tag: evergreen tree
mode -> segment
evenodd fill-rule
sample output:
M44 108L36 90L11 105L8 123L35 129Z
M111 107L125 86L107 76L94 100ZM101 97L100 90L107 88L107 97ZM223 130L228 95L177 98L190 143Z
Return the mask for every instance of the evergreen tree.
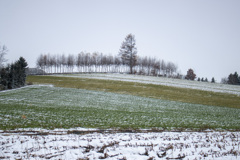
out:
M200 83L201 80L199 76L197 81L199 81Z
M25 71L27 66L27 63L23 57L20 57L19 60L12 64L7 66L6 68L2 68L0 74L1 72L1 81L0 83L2 87L0 88L7 89L11 89L23 86L25 85L26 75Z
M16 71L18 72L17 75L18 75L17 80L18 87L24 86L25 85L26 77L26 71L25 73L26 69L27 65L28 65L26 61L23 57L20 57L18 61L17 61L15 65L16 67Z
M2 68L0 73L1 77L1 82L0 80L1 89L0 87L1 90L5 90L9 88L7 87L8 85L9 76L7 68Z
M9 67L9 74L8 89L9 89L17 88L18 86L18 82L17 84L18 78L17 80L18 76L18 73L16 69L15 62L13 65L12 63Z
M235 74L231 74L229 75L227 83L230 84L236 85L240 85L240 79L237 72L233 73Z
M232 73L231 73L228 78L228 84L234 84L234 78Z
M207 82L208 82L208 79L206 77L204 81Z
M215 83L215 81L214 76L211 81L211 83Z
M131 34L130 34L128 35L127 35L120 48L119 54L122 60L123 64L125 64L129 65L130 69L130 74L133 74L133 68L136 64L137 58L137 48L134 46L136 45L135 36Z

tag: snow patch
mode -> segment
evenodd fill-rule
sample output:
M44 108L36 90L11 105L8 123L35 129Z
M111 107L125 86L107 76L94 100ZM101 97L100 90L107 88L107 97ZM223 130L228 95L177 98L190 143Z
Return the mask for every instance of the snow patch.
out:
M133 82L149 84L161 85L177 87L183 88L187 88L200 90L216 92L224 93L235 94L240 96L240 86L223 84L217 83L202 82L186 80L179 79L175 79L163 77L143 76L141 75L119 74L73 74L71 75L53 75L55 76L68 77L85 78L98 79L111 80L122 81Z
M85 158L94 159L141 159L146 160L151 158L156 159L170 159L172 158L179 159L239 159L240 153L240 132L181 132L141 133L94 133L82 135L78 134L44 135L26 135L18 133L6 133L2 132L0 135L0 142L1 146L0 155L0 159L87 159ZM57 129L53 131L47 131L52 133L65 130ZM89 130L87 129L79 128L82 130Z

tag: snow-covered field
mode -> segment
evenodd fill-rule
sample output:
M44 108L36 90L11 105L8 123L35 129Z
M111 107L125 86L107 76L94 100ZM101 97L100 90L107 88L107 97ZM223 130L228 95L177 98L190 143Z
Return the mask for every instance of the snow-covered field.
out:
M139 75L119 74L78 74L64 75L60 74L62 75L54 75L57 76L61 76L85 78L100 79L113 80L122 81L135 82L140 83L153 84L171 86L184 88L188 88L201 90L217 92L223 93L227 93L240 95L240 86L233 85L229 85L217 83L201 82L196 81L192 81L177 79L167 78L163 77L143 76Z
M219 160L240 159L240 132L164 132L156 133L152 132L146 133L101 133L77 134L67 134L67 130L55 130L50 133L46 130L30 131L26 132L26 129L25 132L17 131L19 132L12 132L6 133L0 132L0 159L66 159L70 160L83 159L134 159L138 160L157 159L217 159ZM48 135L39 135L42 134L50 134Z

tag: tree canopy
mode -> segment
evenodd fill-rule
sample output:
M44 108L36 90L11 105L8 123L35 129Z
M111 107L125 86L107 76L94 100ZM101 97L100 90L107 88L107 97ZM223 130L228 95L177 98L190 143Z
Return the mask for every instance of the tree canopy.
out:
M240 85L240 77L239 77L237 72L236 71L233 75L232 72L228 77L227 83L229 84L236 85Z
M0 73L1 77L0 81L1 89L11 89L21 87L25 85L26 75L25 71L28 64L27 64L26 60L22 57L20 57L19 60L12 64L8 64L8 66L4 68L1 69Z
M185 79L190 80L194 80L196 78L196 74L194 73L193 69L189 69L187 72L187 74L185 78Z

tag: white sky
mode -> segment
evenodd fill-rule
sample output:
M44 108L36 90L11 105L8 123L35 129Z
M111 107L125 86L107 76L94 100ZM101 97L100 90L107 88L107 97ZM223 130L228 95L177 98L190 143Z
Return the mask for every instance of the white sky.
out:
M77 54L82 51L92 52L96 51L108 54L110 53L114 55L118 54L120 46L127 34L131 33L135 35L138 51L138 55L155 57L177 63L182 74L185 74L189 68L193 68L198 77L206 77L210 80L214 76L219 83L221 79L236 71L240 74L240 0L133 0L0 0L0 44L8 47L9 51L6 57L9 63L13 62L22 56L26 59L30 67L35 67L36 58L42 53L61 54Z

